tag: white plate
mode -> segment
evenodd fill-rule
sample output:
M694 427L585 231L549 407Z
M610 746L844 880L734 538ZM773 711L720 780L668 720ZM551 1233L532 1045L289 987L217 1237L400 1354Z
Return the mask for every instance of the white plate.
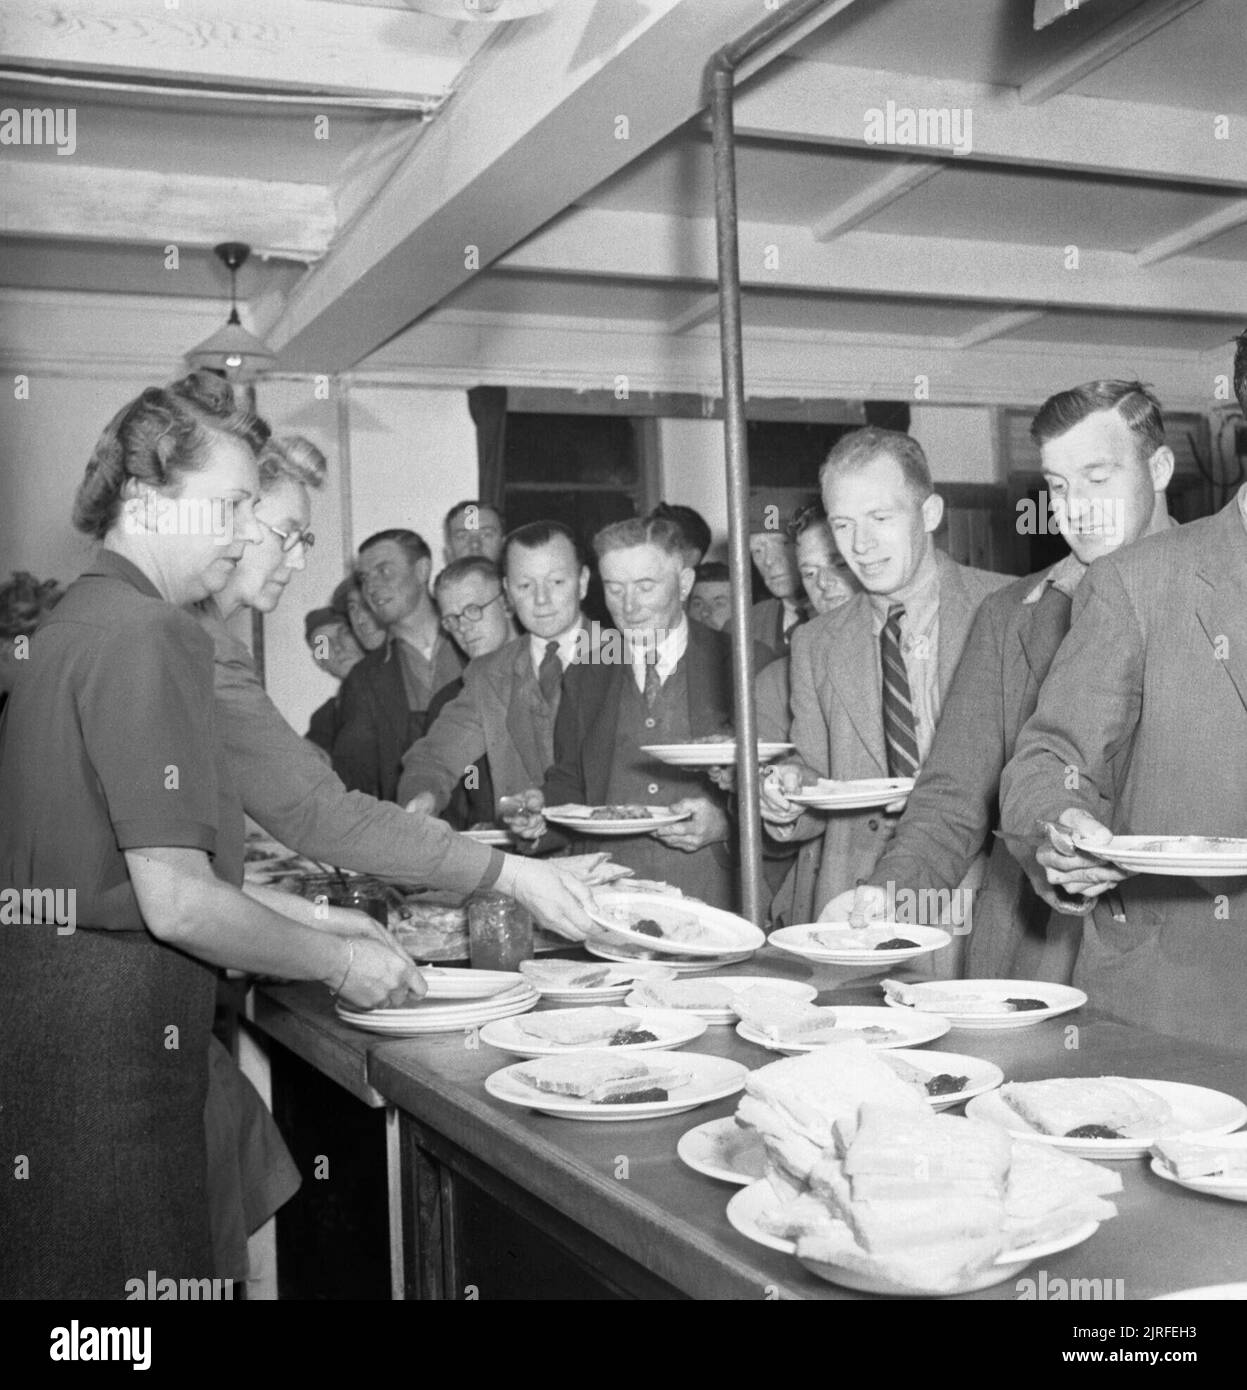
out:
M640 893L624 890L606 890L594 894L597 908L588 910L590 918L616 938L643 949L659 950L666 954L705 958L756 950L766 944L766 935L746 919L696 900L687 898L673 899L670 895ZM684 942L649 936L620 923L614 914L621 910L629 921L652 917L661 927L665 921L686 921L690 919L707 929L706 937L696 942Z
M915 778L876 778L839 781L825 778L805 791L786 794L789 802L812 809L830 811L842 811L882 807L897 801L905 800L915 785Z
M679 767L706 767L735 765L737 757L735 740L728 739L713 743L677 743L641 746L641 751L666 764ZM759 762L769 761L792 751L796 745L789 742L772 742L762 741L757 744L757 758Z
M740 1186L749 1185L762 1177L766 1160L765 1148L756 1132L739 1127L732 1115L705 1123L685 1132L677 1142L677 1154L687 1166L705 1175Z
M1005 1251L991 1264L951 1290L940 1290L937 1296L949 1296L971 1292L1008 1281L1036 1259L1068 1249L1090 1238L1098 1228L1099 1222L1089 1221L1045 1243ZM728 1203L726 1212L729 1222L741 1235L768 1248L796 1256L796 1242L771 1234L760 1225L761 1217L779 1207L780 1202L769 1182L762 1179L734 1194ZM921 1288L903 1288L883 1279L874 1278L868 1272L802 1259L803 1266L823 1280L862 1292L916 1296L932 1296L931 1291Z
M522 1030L513 1016L488 1023L481 1030L481 1040L494 1047L524 1057L548 1056L588 1050L599 1051L605 1049L615 1053L676 1048L702 1035L707 1026L704 1020L679 1011L650 1009L639 1010L622 1007L613 1010L619 1020L619 1027L631 1026L644 1028L656 1035L655 1041L608 1046L600 1041L583 1045L546 1042ZM575 1010L559 1010L557 1016L566 1017Z
M1239 876L1247 874L1247 840L1229 837L1200 837L1130 835L1117 836L1102 844L1089 844L1080 837L1073 837L1075 845L1085 852L1107 860L1130 872L1163 874L1169 876L1214 877ZM1224 846L1224 852L1211 853L1198 847L1209 842ZM1165 849L1146 849L1159 841L1169 842L1170 847ZM1184 840L1188 846L1179 849Z
M1151 1171L1160 1177L1195 1192L1237 1202L1247 1202L1247 1178L1209 1175L1192 1178L1180 1178L1168 1169L1159 1158L1153 1157L1150 1162Z
M681 1113L736 1093L743 1089L748 1070L743 1064L707 1054L664 1051L647 1053L645 1061L659 1068L693 1072L693 1079L669 1095L669 1100L619 1105L600 1105L576 1098L542 1093L516 1080L512 1073L526 1064L520 1061L491 1074L485 1081L486 1092L500 1101L563 1118L590 1121L626 1121ZM601 1054L587 1053L581 1055L611 1057L610 1051Z
M953 1028L968 1030L997 1030L1025 1028L1081 1007L1087 1003L1087 994L1073 987L1036 981L997 979L975 979L969 980L929 981L911 986L921 1000L917 1006L901 1004L885 994L885 1003L892 1008L912 1013L935 1014L948 1018ZM941 1008L941 1001L948 995L976 994L987 1000L1003 1001L1008 998L1041 998L1049 1001L1049 1008L1016 1012L982 1013L959 1013L954 1005Z
M1116 1139L1072 1138L1043 1134L1008 1105L1002 1095L991 1093L980 1095L967 1104L966 1115L996 1124L1014 1134L1092 1160L1132 1159L1144 1157L1157 1138L1181 1136L1195 1138L1216 1136L1237 1130L1247 1119L1247 1106L1232 1096L1207 1088L1184 1083L1138 1079L1135 1083L1155 1093L1170 1104L1174 1116L1161 1132L1144 1136Z
M523 983L526 978L518 972L509 972L435 966L426 966L420 969L428 987L425 999L430 1000L473 1000L489 998Z
M816 987L801 982L772 977L726 976L713 983L722 985L737 993L750 988L760 987L775 991L802 1002L811 1002L817 997L818 991ZM730 1003L722 1008L707 1008L697 1009L677 1007L676 1011L696 1016L713 1025L733 1025L739 1020ZM650 1003L641 991L632 991L624 1001L628 1007L639 1009L661 1007L673 1007Z
M692 957L655 961L672 970L678 976L706 974L722 967L749 960L755 954L752 950L712 957ZM583 946L588 953L600 959L631 964L640 961L648 964L650 956L658 953L637 950L621 942L617 944L604 942L586 941Z
M635 981L641 979L658 981L676 978L676 967L656 962L640 961L629 963L627 967L612 973L605 984L598 986L545 985L533 977L524 976L547 1002L554 1004L594 1004L621 1001L635 988Z
M872 1026L890 1029L897 1036L881 1041L864 1040L870 1046L884 1049L917 1047L942 1036L949 1031L948 1020L936 1015L911 1015L906 1020L881 1008L865 1006L835 1006L838 1024L844 1023L846 1031ZM737 1025L736 1032L743 1039L789 1056L820 1050L836 1043L824 1041L779 1043L743 1021Z
M1220 1285L1206 1286L1155 1296L1152 1301L1236 1301L1247 1300L1247 1283L1229 1283Z
M672 826L690 818L693 813L673 814L664 806L646 807L650 814L646 820L605 819L590 819L587 814L576 814L563 807L545 808L542 814L548 822L583 834L620 837L646 834L655 829Z
M399 1037L416 1037L431 1034L458 1032L478 1028L493 1020L528 1011L536 1006L538 998L535 993L527 999L480 1014L443 1014L423 1017L411 1016L388 1020L381 1011L373 1015L366 1014L350 1015L338 1012L342 1021L361 1030L380 1035Z
M817 963L858 966L873 965L885 968L946 947L953 940L949 932L936 928L893 922L873 922L865 929L852 929L847 922L828 922L789 926L773 931L768 938L768 943L786 952ZM881 950L867 943L887 940L898 937L916 942L913 947ZM834 932L844 943L829 947L814 940L814 933Z
M931 1077L939 1074L964 1075L968 1078L967 1085L958 1092L938 1095L927 1095L928 1104L936 1111L943 1111L1000 1086L1004 1080L1004 1072L995 1064L970 1055L923 1050L896 1049L888 1051L887 1056L902 1059Z
M507 830L500 828L481 828L459 832L466 838L487 846L507 848L511 845L511 836Z

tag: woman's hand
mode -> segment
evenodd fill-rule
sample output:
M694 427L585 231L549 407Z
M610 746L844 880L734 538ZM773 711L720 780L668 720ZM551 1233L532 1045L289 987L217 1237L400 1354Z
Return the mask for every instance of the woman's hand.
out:
M587 910L595 906L593 895L587 886L573 875L558 868L557 861L521 859L508 854L496 885L499 890L512 896L532 913L542 927L572 941L582 941L592 928Z
M409 998L423 998L427 991L427 984L416 966L392 941L380 942L365 935L343 937L342 970L336 977L325 981L338 997L356 1008L367 1009L402 1006Z

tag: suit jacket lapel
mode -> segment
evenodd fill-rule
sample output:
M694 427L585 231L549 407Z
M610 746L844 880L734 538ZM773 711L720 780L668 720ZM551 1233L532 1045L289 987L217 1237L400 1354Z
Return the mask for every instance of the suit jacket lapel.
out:
M1197 618L1214 649L1214 655L1233 683L1241 701L1247 708L1247 539L1238 506L1232 505L1223 510L1216 538L1198 576L1196 599Z
M821 645L823 676L835 689L845 713L862 743L878 766L880 775L887 776L876 641L873 631L872 614L869 598L862 593L847 601L836 615L839 620L828 641ZM828 718L829 727L834 727L835 720Z
M590 667L581 714L582 752L586 800L593 805L604 805L607 800L624 681L633 679L631 664L625 662Z
M1068 631L1070 612L1070 602L1067 596L1049 586L1035 603L1024 605L1018 628L1018 638L1032 676L1037 684L1042 684L1055 657L1056 652Z
M687 694L691 736L717 732L722 725L733 723L732 681L729 644L717 641L711 631L698 623L689 621L689 641L684 660L687 677Z
M946 694L962 652L979 603L969 592L959 565L941 552L937 552L937 566L939 577L938 684L941 701Z
M546 760L541 750L536 729L536 709L545 702L532 668L530 645L526 636L518 640L509 672L510 680L496 692L506 707L506 728L508 738L525 768L537 771L538 781L544 775L545 769L542 765Z

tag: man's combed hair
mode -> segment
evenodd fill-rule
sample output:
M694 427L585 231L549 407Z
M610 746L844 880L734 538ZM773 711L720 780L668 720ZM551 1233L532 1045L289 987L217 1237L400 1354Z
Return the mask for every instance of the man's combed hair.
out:
M933 492L934 485L925 453L916 439L903 432L869 426L847 434L833 446L820 469L820 486L826 488L830 477L858 471L881 455L892 458L898 465L910 489L923 500Z
M726 563L718 561L700 563L695 569L696 583L718 583L731 582L731 573L729 567Z
M506 535L503 546L502 559L504 569L513 546L529 550L535 550L559 538L566 540L572 548L578 568L586 563L580 542L572 530L561 522L550 520L538 520L520 526Z
M435 579L433 587L435 593L439 593L446 585L457 582L476 576L501 583L501 576L497 566L485 556L468 556L453 561L444 567Z
M649 544L683 561L686 548L684 533L676 523L662 518L632 518L606 525L593 536L593 549L599 560L608 552Z
M675 523L685 537L687 548L703 557L713 542L711 528L702 515L693 508L685 505L660 502L649 514L648 520L667 520Z
M412 564L431 560L431 551L421 536L413 531L401 528L392 528L375 533L363 541L359 547L360 554L377 545L386 542L394 542L400 545Z
M1137 380L1104 379L1089 382L1050 396L1037 411L1030 428L1031 439L1040 447L1064 434L1094 413L1114 409L1139 441L1140 456L1146 459L1166 443L1162 407L1148 386Z
M213 372L199 370L165 387L149 387L114 416L99 438L75 496L72 518L76 530L101 540L115 524L121 512L124 488L132 480L164 491L179 486L182 475L204 468L214 441L224 435L236 438L257 454L269 439L269 426L236 397L228 381Z

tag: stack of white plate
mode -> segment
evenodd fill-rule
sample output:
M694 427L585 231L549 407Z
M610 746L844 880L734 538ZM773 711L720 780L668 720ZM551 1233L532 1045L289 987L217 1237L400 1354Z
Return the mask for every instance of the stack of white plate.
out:
M639 960L644 961L654 957L664 966L678 975L706 974L718 968L750 959L755 952L750 950L711 957L685 957L681 959L670 958L662 952L650 952L633 948L621 942L618 947L587 940L583 946L589 954L609 961L633 963Z
M340 1003L335 1006L337 1014L343 1021L363 1030L387 1036L413 1036L460 1031L529 1011L538 1003L540 996L524 977L517 973L463 970L430 972L430 996L408 1006L367 1011L353 1009ZM465 995L472 984L455 979L445 986L453 992L437 998L433 991L442 989L442 982L434 983L437 975L484 977L474 993ZM482 993L487 986L491 993Z

